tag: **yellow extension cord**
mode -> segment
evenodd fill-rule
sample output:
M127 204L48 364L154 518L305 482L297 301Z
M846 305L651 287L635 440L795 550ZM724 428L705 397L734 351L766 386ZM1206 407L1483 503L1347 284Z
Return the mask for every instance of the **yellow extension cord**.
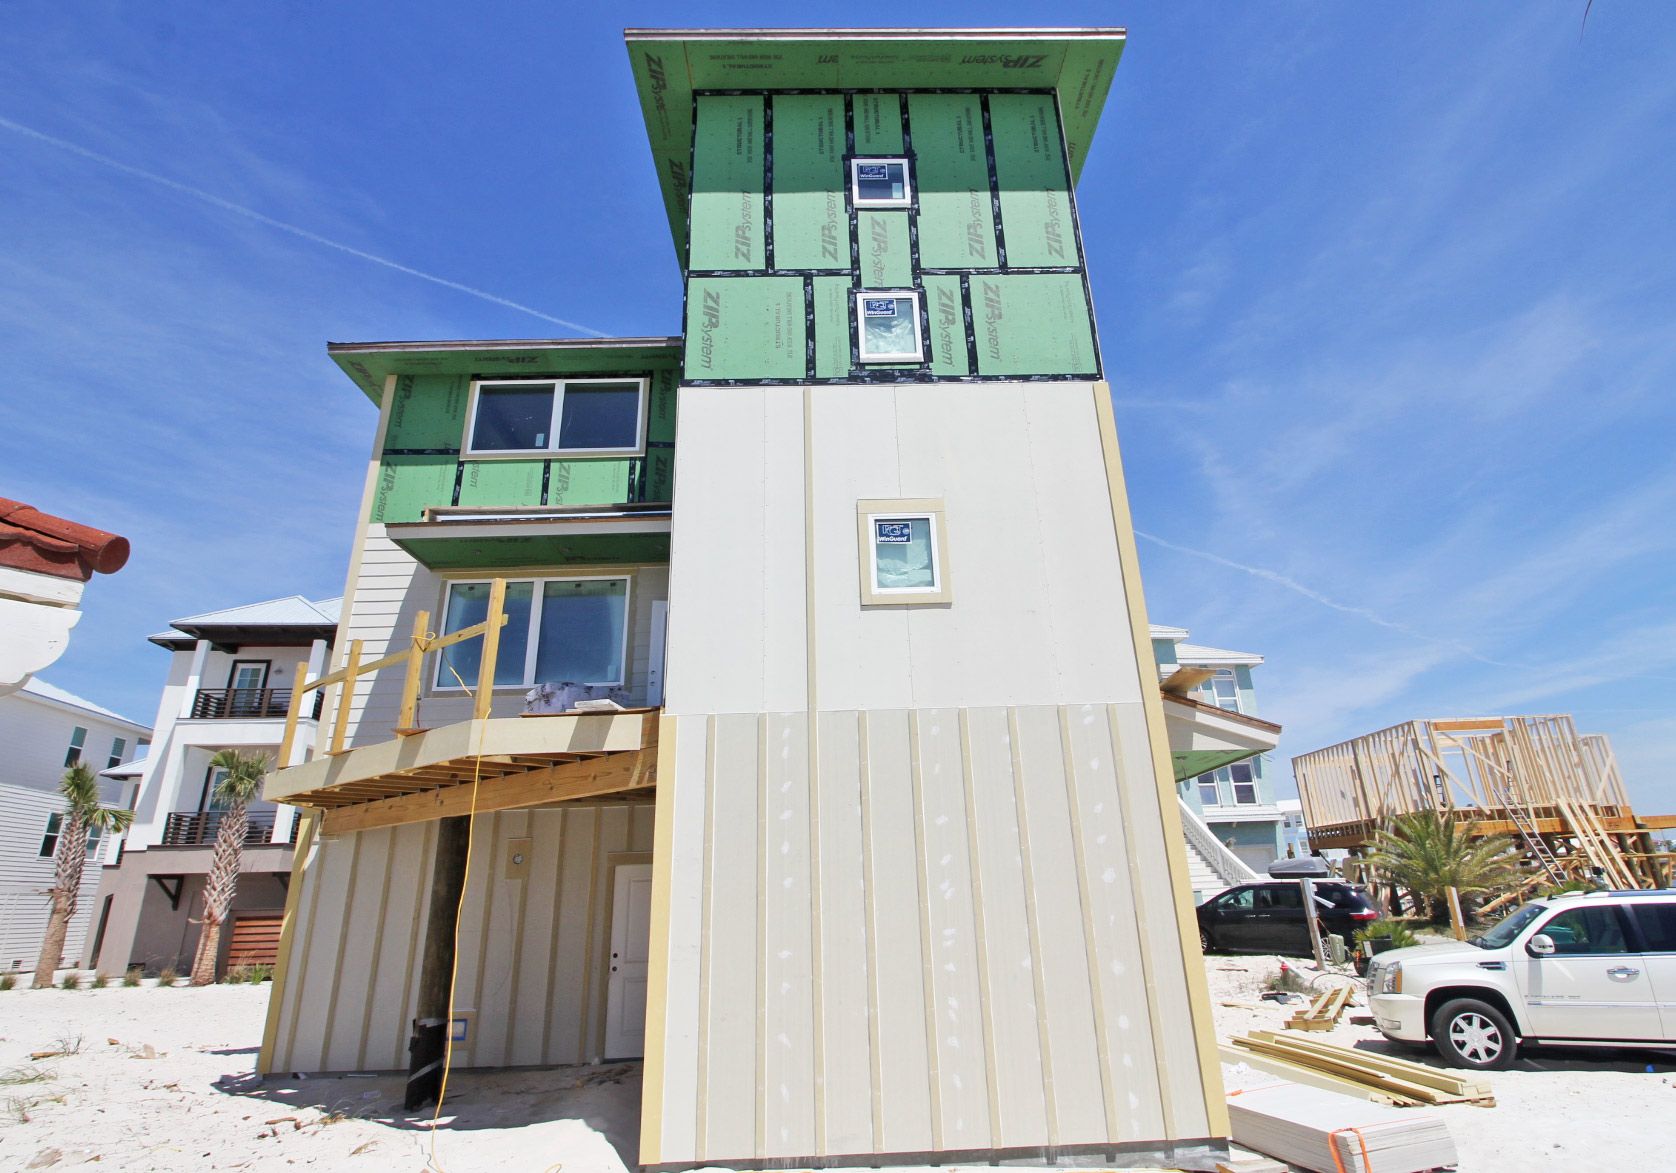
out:
M437 1158L437 1134L446 1094L451 1067L454 1037L453 1016L459 971L459 952L460 928L469 882L481 771L483 738L486 730L479 728L467 830L466 856L457 904L453 946L453 956L446 1021L445 1050L438 1095L430 1132L430 1146L425 1169L434 1173L447 1173ZM562 1168L562 1162L556 1162L544 1168L543 1173L555 1173ZM463 689L467 687L456 669L449 664L450 671Z

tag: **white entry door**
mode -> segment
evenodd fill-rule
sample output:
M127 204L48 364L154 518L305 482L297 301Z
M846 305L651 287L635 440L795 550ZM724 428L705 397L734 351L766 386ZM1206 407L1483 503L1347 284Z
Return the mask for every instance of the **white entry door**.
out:
M652 873L651 864L622 864L613 869L613 912L605 1046L607 1059L637 1058L643 1056L647 992Z

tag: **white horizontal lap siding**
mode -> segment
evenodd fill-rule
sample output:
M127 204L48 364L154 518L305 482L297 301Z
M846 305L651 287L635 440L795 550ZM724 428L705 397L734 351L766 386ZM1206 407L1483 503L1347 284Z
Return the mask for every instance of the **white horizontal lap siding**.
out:
M479 816L475 823L460 931L455 1008L473 1019L467 1040L454 1054L457 1066L566 1065L597 1060L603 1055L613 866L625 853L650 851L653 825L651 804L612 804L511 811ZM414 1015L436 837L434 821L322 839L305 878L291 950L292 978L285 992L274 1059L274 1071L390 1070L405 1067L409 1025ZM520 879L506 874L512 839L531 839L528 874Z
M32 968L38 959L50 912L50 900L47 894L55 880L54 860L38 855L50 815L63 811L63 802L55 793L29 788L0 784L0 878L0 971ZM71 919L65 945L65 957L73 960L81 955L86 933L93 922L95 897L101 872L98 863L90 858L83 872L76 915Z

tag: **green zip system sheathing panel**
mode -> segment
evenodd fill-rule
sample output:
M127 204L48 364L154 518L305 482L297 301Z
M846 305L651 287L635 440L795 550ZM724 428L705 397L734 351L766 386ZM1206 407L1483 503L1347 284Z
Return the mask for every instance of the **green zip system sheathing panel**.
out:
M783 269L849 269L843 155L845 147L844 104L841 94L814 95L777 95L772 98L774 129L773 181L773 232L776 267Z
M815 374L817 378L832 379L845 377L851 371L850 277L814 277Z
M543 481L547 462L542 460L495 460L463 462L458 504L508 507L537 505L541 503Z
M698 98L694 144L696 186L691 199L691 250L688 268L698 270L743 270L764 268L764 102L760 96L708 96Z
M929 337L932 371L937 376L965 376L970 374L968 338L959 277L951 275L929 275L923 278L929 321Z
M464 374L444 377L403 375L397 379L385 441L385 450L440 449L457 449L461 443L471 379Z
M976 329L980 375L1018 375L1051 374L1097 378L1092 324L1081 274L984 274L970 279Z
M688 281L685 372L688 379L800 379L806 376L806 342L804 280L800 277L692 278Z
M973 94L912 94L909 99L911 129L918 185L918 236L920 263L925 267L950 269L996 267L996 246L980 98Z
M999 182L1003 229L1008 265L1014 267L1054 267L1078 265L1059 125L1051 95L995 94L989 100L996 167Z
M857 94L853 101L855 152L861 155L879 155L900 154L903 149L900 97L895 94Z
M818 35L762 29L730 37L692 36L678 32L637 31L629 33L627 48L677 255L685 258L692 144L691 113L694 91L991 90L1026 89L1053 90L1060 98L1073 177L1081 170L1124 45L1123 32L1115 29L1039 31L993 30L950 37L929 29L921 36ZM887 126L889 98L860 100L856 110L857 151L884 153L901 150Z
M490 569L498 567L552 567L576 565L620 565L668 562L670 541L669 534L620 534L537 537L405 539L398 533L390 535L395 543L425 565L434 569Z
M374 522L419 521L427 507L451 504L458 460L454 455L386 456L381 460L371 517Z
M630 462L622 460L590 460L586 461L553 461L551 465L547 505L587 505L620 503L627 499Z
M862 283L866 289L904 288L912 284L913 270L908 214L907 210L870 210L857 212L856 219Z

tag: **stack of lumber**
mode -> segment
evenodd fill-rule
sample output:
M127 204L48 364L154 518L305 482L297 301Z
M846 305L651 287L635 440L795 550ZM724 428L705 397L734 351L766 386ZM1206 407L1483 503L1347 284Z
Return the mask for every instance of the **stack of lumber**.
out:
M1417 1173L1457 1163L1456 1148L1442 1118L1378 1106L1329 1091L1284 1082L1231 1093L1228 1098L1232 1137L1237 1144L1315 1173Z
M1365 1098L1381 1100L1400 1107L1454 1103L1494 1106L1493 1091L1487 1083L1433 1067L1364 1050L1338 1046L1301 1034L1260 1031L1231 1039L1234 1046L1265 1061L1253 1064L1271 1072L1286 1073L1286 1067L1305 1069L1315 1075L1328 1077L1332 1084L1349 1084L1338 1091L1370 1093ZM1321 1087L1323 1080L1311 1078L1303 1081Z
M1292 1015L1286 1022L1287 1029L1311 1031L1329 1030L1336 1025L1345 1008L1349 1005L1354 987L1349 984L1341 984L1316 997L1307 1008Z

